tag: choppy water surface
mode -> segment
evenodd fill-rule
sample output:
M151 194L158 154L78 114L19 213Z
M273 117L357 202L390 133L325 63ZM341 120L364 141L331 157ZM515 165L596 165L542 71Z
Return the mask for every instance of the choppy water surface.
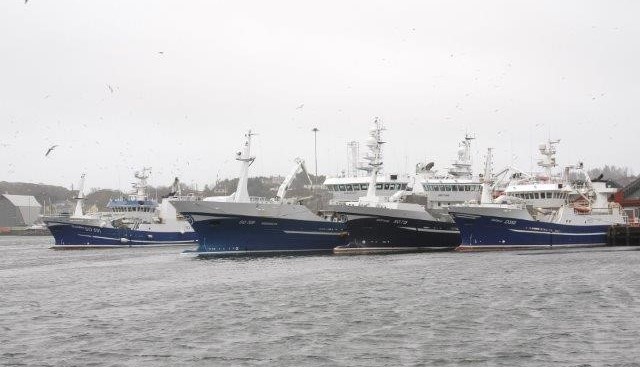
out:
M640 251L616 249L542 252L454 253L343 257L333 256L280 257L195 260L178 256L181 248L56 251L47 249L53 242L47 237L0 237L0 365L114 365L137 366L177 365L362 366L433 365L441 366L636 365L640 358Z

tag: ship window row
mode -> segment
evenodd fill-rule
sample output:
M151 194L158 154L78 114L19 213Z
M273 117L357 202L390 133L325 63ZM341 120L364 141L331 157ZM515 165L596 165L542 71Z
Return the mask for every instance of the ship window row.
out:
M359 191L367 190L369 184L364 183L362 184L347 184L325 185L329 191L346 192ZM381 190L390 190L395 191L400 190L404 190L408 187L406 183L376 183L376 189Z
M154 208L146 207L115 207L114 209L113 207L113 212L152 212Z
M512 193L508 195L512 196L527 200L540 199L566 199L568 195L566 192L525 192L521 193Z
M424 184L425 191L461 191L465 192L480 191L481 189L481 185L455 185L447 184L443 185L441 184L437 185L433 184Z

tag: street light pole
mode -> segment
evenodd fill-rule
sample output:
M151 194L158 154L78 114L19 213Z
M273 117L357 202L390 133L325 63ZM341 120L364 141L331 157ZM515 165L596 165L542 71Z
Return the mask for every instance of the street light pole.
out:
M315 169L315 173L314 186L318 185L317 184L318 175L317 164L317 132L320 130L316 127L315 126L312 130L314 133L314 151Z

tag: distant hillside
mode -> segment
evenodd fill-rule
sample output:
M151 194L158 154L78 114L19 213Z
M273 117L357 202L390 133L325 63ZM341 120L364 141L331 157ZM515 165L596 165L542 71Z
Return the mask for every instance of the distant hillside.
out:
M71 200L77 195L77 191L73 191L60 186L29 183L0 181L0 193L5 193L17 195L33 195L41 205L46 206L52 204L66 202L67 210L72 210L73 204ZM279 176L270 177L250 177L248 183L248 190L251 196L263 197L269 199L275 197L278 189L285 177ZM118 190L94 188L85 192L85 211L95 206L100 211L106 210L106 206L110 199L120 197L127 194ZM206 186L202 192L197 192L183 184L181 186L183 194L194 194L200 196L210 196L229 195L235 191L238 179L224 179L213 186ZM286 193L286 197L306 197L311 196L310 190L304 187L309 183L303 174L296 177L291 186L291 190ZM170 192L170 186L148 186L148 196L161 198ZM322 183L325 176L320 176L317 182Z
M265 177L261 176L259 177L249 177L247 186L250 195L256 197L263 197L269 199L275 197L279 187L286 177L281 176L275 176ZM237 186L238 178L226 179L219 181L211 187L207 185L202 192L203 196L210 196L229 195L233 193ZM303 173L299 173L291 184L290 189L284 197L300 197L310 195L310 190L306 187L309 185L309 181ZM316 181L314 176L310 174L310 179L315 183L321 184L325 181L325 176L319 176Z
M0 181L0 193L4 194L23 195L33 195L41 205L63 201L66 199L71 197L71 191L63 187L43 184L39 184L18 182L12 182Z
M327 190L321 189L317 189L313 192L309 187L309 179L302 173L296 176L291 185L289 190L285 193L285 198L294 198L303 199L302 203L312 210L323 209L328 203L331 198L331 194ZM273 176L269 177L253 177L248 179L248 189L250 196L271 199L275 197L280 186L284 180L284 176ZM236 190L238 179L227 179L219 181L211 187L207 185L201 196L215 196L230 195ZM317 181L313 175L309 175L312 182L320 185L325 181L325 176L318 176Z
M118 190L102 189L94 190L89 193L85 195L85 201L84 206L86 211L87 210L95 205L99 211L106 211L106 206L110 199L122 197L123 193Z
M604 167L591 169L587 171L591 179L595 178L602 174L604 179L610 180L614 181L624 187L634 181L639 176L633 175L631 170L627 167L620 167L613 165L605 165Z

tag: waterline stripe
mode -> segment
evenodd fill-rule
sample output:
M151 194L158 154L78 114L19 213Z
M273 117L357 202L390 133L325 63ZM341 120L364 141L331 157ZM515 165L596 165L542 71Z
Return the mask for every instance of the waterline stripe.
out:
M509 229L510 231L523 233L544 234L554 235L573 236L587 236L602 235L606 235L606 232L584 233L579 233L549 232L545 232L537 231L525 230Z
M407 230L418 231L424 232L443 233L459 233L459 231L451 230L447 230L429 229L425 228L409 227L397 227L399 228Z
M191 243L196 243L196 240L187 240L171 241L149 240L136 240L126 239L129 240L123 244L130 243L163 243L170 244ZM121 239L117 238L100 236L95 236L83 234L78 234L78 236L83 237L112 240L114 241L121 242Z
M297 231L285 230L284 232L288 234L299 234L316 235L320 235L339 236L343 234L340 232L330 232L332 233L324 232L304 231Z

